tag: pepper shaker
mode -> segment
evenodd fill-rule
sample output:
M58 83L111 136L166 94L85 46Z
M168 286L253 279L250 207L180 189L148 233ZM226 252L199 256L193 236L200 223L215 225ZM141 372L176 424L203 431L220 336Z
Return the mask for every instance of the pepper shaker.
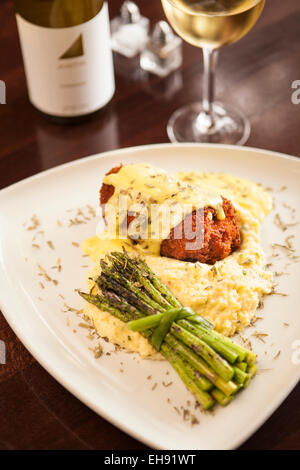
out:
M140 62L141 68L147 71L162 77L166 76L173 71L179 68L182 64L182 41L179 37L175 35L169 24L165 21L159 21L155 26L144 50L141 55Z

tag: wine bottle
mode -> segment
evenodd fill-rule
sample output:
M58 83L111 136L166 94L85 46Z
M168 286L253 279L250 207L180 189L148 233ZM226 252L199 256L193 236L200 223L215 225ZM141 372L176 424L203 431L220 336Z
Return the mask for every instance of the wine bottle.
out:
M110 38L108 8L107 2L103 0L15 0L15 8L30 101L39 111L57 121L69 123L91 116L105 106L111 99L115 90L114 74Z

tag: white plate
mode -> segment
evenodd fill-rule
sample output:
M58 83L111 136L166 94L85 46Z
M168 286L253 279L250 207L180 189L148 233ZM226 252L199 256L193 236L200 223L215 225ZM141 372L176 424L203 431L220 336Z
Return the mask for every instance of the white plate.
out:
M67 227L69 219L73 217L78 207L97 206L99 185L105 172L121 162L147 161L170 171L186 170L225 171L260 182L277 190L286 185L288 189L276 192L277 208L283 219L288 220L289 212L284 203L292 204L300 219L300 161L294 158L257 149L210 145L172 145L168 144L125 149L87 158L44 172L1 191L0 196L0 294L1 308L7 320L20 339L45 369L72 393L96 412L126 432L154 448L161 449L224 449L235 448L248 438L274 411L296 384L300 376L299 354L291 348L296 340L300 340L300 315L299 263L293 263L289 268L290 274L278 278L281 291L288 293L288 297L272 296L267 298L262 313L264 318L255 329L269 333L265 344L252 337L252 343L259 356L259 369L268 369L258 375L247 390L225 409L218 407L213 415L196 412L201 425L191 426L174 410L193 398L167 364L141 360L137 356L119 352L96 360L89 348L93 344L87 337L87 330L77 326L80 320L73 312L62 313L64 302L59 293L63 294L67 304L79 309L83 304L73 288L85 286L84 278L87 268L82 266L90 263L71 242L80 242L95 233L97 221L93 219L84 224ZM287 235L295 235L294 242L299 253L299 226L290 227L284 234L273 224L274 212L264 221L263 242L267 250L272 242L283 241ZM31 242L35 231L28 231L23 224L31 218L35 213L41 221L40 230L46 231ZM39 277L37 263L43 266L60 283L56 285ZM61 258L62 272L50 268L57 263L57 258ZM167 388L162 385L163 380L167 383L173 380L173 385ZM279 263L285 263L276 258L276 269L282 269ZM111 350L113 346L104 343L105 352ZM50 240L54 243L55 251L46 242ZM45 284L45 289L40 288L40 280ZM64 224L61 228L57 224L58 219ZM248 330L246 336L253 333L253 328ZM40 249L33 247L32 243L39 245ZM156 381L159 386L151 390ZM281 355L275 360L278 350ZM169 396L172 404L166 403Z

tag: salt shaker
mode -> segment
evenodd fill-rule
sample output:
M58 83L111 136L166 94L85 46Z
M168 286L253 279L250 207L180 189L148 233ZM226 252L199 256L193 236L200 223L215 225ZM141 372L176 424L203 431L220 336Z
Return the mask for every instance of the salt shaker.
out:
M179 37L175 35L168 23L165 21L159 21L155 26L145 49L141 55L140 62L141 68L159 76L164 77L181 66L182 62L182 41Z
M128 58L133 58L144 49L148 40L149 26L149 19L141 15L138 7L133 1L125 1L122 5L120 11L120 15L111 21L111 32L112 40L111 44L113 50Z

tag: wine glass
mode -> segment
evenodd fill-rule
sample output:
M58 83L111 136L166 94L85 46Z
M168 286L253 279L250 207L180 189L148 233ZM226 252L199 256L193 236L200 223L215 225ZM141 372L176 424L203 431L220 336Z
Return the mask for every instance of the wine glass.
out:
M192 103L176 111L170 119L167 128L168 136L172 142L202 142L236 144L244 145L250 134L250 124L248 120L241 112L230 105L214 101L215 89L215 73L219 48L237 41L242 37L254 26L264 7L266 0L161 0L166 15L171 25L180 36L189 43L202 48L204 61L203 92L202 103Z

